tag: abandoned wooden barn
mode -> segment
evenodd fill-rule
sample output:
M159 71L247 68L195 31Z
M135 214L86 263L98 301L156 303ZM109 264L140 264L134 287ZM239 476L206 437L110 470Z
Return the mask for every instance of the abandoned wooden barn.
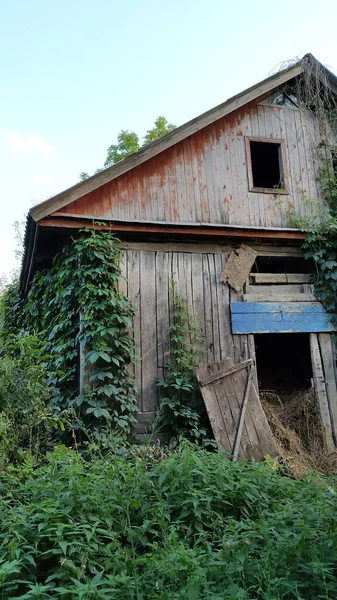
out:
M334 450L337 440L337 395L332 327L323 307L314 296L311 284L311 266L302 259L301 247L305 234L289 225L289 206L300 216L310 216L314 202L325 206L319 181L320 121L314 112L302 107L296 96L297 83L302 80L305 67L323 75L332 93L337 92L337 79L309 54L303 59L173 131L126 159L31 209L29 214L21 279L22 294L26 294L34 271L51 265L51 260L70 235L81 228L93 226L93 220L106 223L95 226L115 232L122 242L123 285L136 310L134 318L134 340L140 360L135 366L139 408L137 431L145 431L159 406L157 380L162 377L170 354L169 326L171 309L169 288L172 278L196 318L205 341L205 360L210 366L207 372L198 373L202 384L220 369L219 362L229 358L228 368L250 360L254 390L272 371L285 379L296 378L313 382L318 396L329 448ZM231 443L233 414L226 414L217 406L212 426ZM252 448L259 444L256 431L249 432L247 422L257 423L257 405L251 402L247 406L246 436ZM240 453L249 454L246 447Z

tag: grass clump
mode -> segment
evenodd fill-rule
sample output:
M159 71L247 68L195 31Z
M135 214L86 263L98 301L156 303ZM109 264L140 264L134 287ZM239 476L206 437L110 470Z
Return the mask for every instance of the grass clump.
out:
M146 600L233 600L239 598L250 600L302 599L311 600L335 598L337 594L337 560L336 495L333 481L316 474L297 480L286 477L269 464L231 463L222 452L209 453L184 442L160 462L152 462L126 453L92 458L88 462L75 451L60 447L48 455L46 464L36 467L30 464L8 469L0 477L0 578L2 598L34 598Z

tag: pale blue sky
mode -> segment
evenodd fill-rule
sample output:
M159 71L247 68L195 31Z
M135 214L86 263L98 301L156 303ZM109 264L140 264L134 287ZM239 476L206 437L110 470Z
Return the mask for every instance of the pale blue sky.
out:
M238 2L223 0L107 0L60 0L48 3L41 0L0 0L0 183L1 187L0 272L8 272L15 266L12 221L21 219L33 203L43 200L76 183L81 170L92 172L104 162L107 147L115 141L120 129L133 129L142 137L158 115L164 115L173 123L180 125L266 77L282 62L310 52L333 70L337 71L337 0L242 0Z

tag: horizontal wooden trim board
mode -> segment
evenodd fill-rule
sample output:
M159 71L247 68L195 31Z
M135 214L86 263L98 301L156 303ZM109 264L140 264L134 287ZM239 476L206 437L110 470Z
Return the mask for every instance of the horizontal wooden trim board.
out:
M232 329L233 334L262 333L272 333L333 332L334 328L330 320L321 303L317 302L236 302L231 304Z
M258 239L264 239L301 240L305 238L305 234L297 230L292 230L253 228L242 228L235 226L226 225L198 224L182 225L178 223L166 225L164 224L148 224L141 221L137 222L128 222L112 221L105 224L98 223L93 224L90 220L83 218L78 218L52 217L50 218L45 218L39 222L39 226L44 227L48 227L76 229L81 229L86 227L93 228L97 230L106 230L118 233L135 233L184 235L189 236L202 237L232 237Z
M287 274L257 273L251 273L250 278L256 283L268 284L269 283L280 283L284 284L289 283L309 283L312 278L312 274L297 274L293 273Z
M268 293L266 289L266 291L259 293L249 293L243 295L243 301L246 302L304 302L315 302L316 298L313 294L300 292L294 293L282 293L278 294L274 293Z

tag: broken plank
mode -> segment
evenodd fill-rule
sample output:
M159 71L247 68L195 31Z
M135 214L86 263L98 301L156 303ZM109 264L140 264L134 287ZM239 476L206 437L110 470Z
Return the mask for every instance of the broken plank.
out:
M241 409L240 417L234 446L233 451L233 461L236 461L238 457L239 446L240 446L243 428L248 399L249 398L251 382L252 378L252 370L250 366L245 393Z
M247 387L247 370L255 370L254 364L245 362L246 368L242 368L243 362L235 366L231 358L227 358L220 362L207 365L200 365L196 371L198 381L206 385L201 385L201 390L214 434L218 444L219 449L223 449L230 453L233 452L235 441L238 437L237 433L242 413L242 407ZM276 445L253 383L252 382L246 404L246 412L241 422L242 436L238 441L238 456L250 460L262 460L266 454L276 457L277 453ZM236 366L242 367L229 373L227 377L213 378L218 373L232 370ZM210 383L206 384L208 379L213 379Z
M239 249L230 253L224 269L220 277L220 282L229 284L236 292L241 292L248 276L257 256L257 252L250 247L242 244Z
M237 371L252 365L253 361L251 359L247 359L249 360L244 361L238 365L236 365L230 368L225 367L224 369L220 370L212 375L203 379L204 380L199 380L199 384L202 386L207 385L215 381L223 378Z
M312 278L312 274L296 274L292 273L286 274L281 273L277 274L267 273L250 273L250 278L256 283L261 283L265 284L270 283L309 283Z

